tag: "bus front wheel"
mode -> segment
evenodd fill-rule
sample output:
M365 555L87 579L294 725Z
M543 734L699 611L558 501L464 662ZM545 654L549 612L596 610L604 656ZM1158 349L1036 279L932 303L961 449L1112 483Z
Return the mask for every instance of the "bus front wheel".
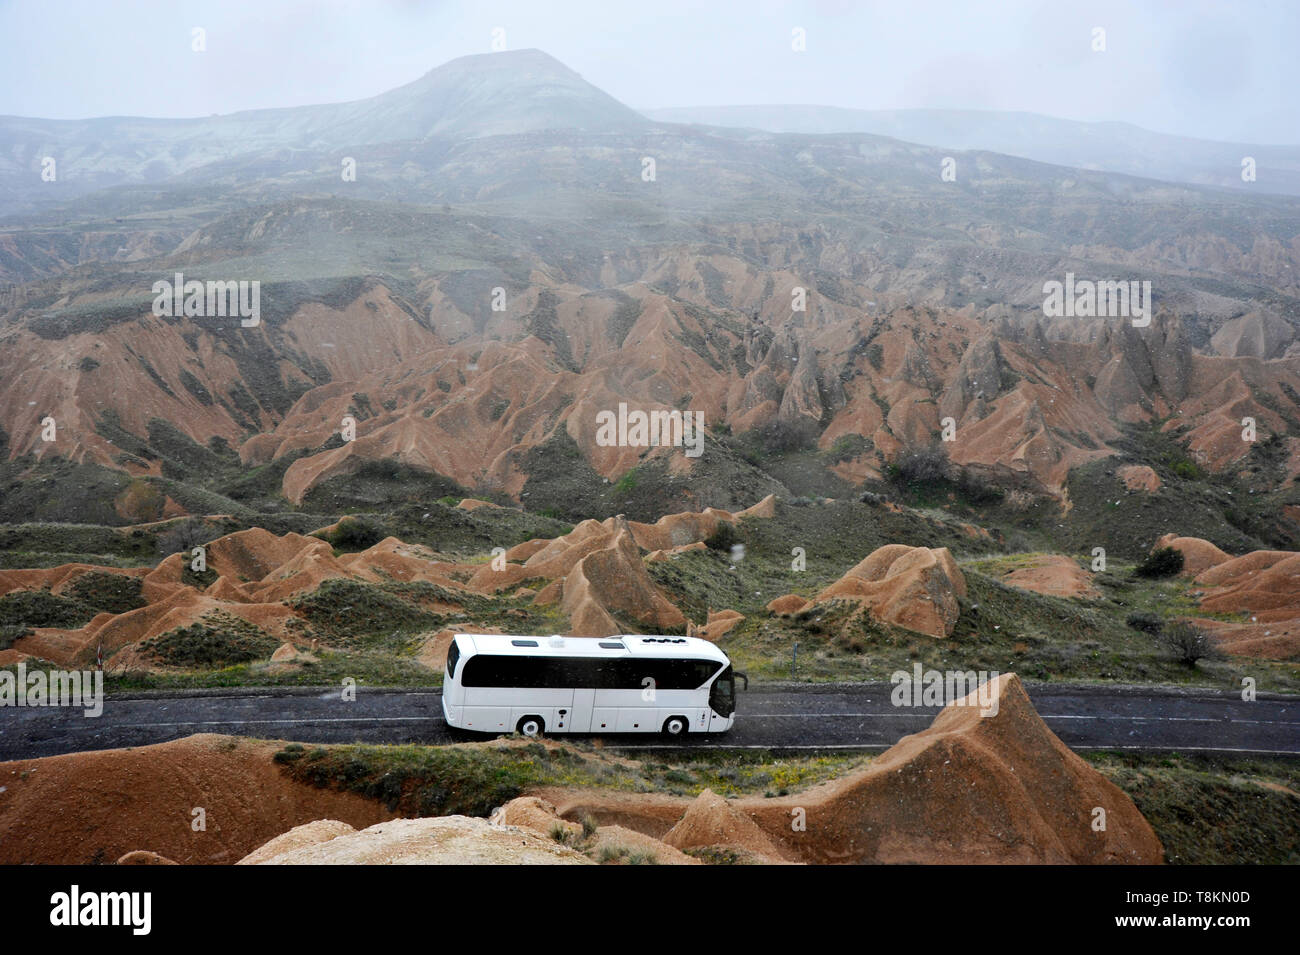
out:
M668 718L665 722L662 729L664 735L670 737L679 737L685 734L688 728L688 722L684 717L678 716L674 716Z
M540 716L525 716L519 720L516 729L519 734L528 737L539 737L543 735L544 729L544 722Z

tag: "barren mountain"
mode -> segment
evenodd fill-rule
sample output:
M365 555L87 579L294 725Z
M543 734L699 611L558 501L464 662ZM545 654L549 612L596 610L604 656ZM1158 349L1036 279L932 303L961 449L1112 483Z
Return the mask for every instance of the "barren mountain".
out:
M435 69L406 85L371 98L348 103L252 111L187 120L122 117L59 121L7 116L0 119L0 213L58 202L95 190L127 183L163 184L177 175L250 154L273 157L399 141L464 140L487 136L522 134L547 128L631 132L650 126L648 122L539 49L463 57ZM56 159L56 180L42 180L41 163L46 156Z
M758 105L648 109L642 112L656 121L760 129L771 132L819 135L854 132L867 133L938 147L996 152L1064 166L1105 171L1185 183L1293 195L1300 195L1300 147L1211 141L1158 133L1120 122L1084 123L1024 112L938 109L861 110L809 105ZM1256 160L1256 178L1247 182L1241 175L1244 156Z
M1300 199L1239 195L980 152L958 152L956 181L940 178L945 150L857 132L820 135L700 128L646 121L538 51L458 60L369 101L184 121L118 121L101 139L172 159L129 167L76 146L73 167L117 184L1 226L0 440L12 493L9 511L127 523L186 513L310 509L323 514L382 504L413 478L427 494L470 494L578 516L654 518L667 511L742 506L768 493L843 495L897 479L910 455L939 445L951 482L1011 489L1070 513L1072 476L1109 459L1152 467L1152 441L1171 443L1193 468L1286 500L1300 433ZM1046 316L1043 286L1067 278L1151 282L1144 319ZM155 283L180 281L261 283L257 325L196 308L157 315ZM700 443L601 433L600 420L623 413L702 416ZM8 127L31 149L84 143L84 128ZM1252 525L1247 543L1285 543L1298 529L1278 507L1272 529ZM84 490L76 503L56 492L72 473ZM224 144L211 153L186 145L193 139ZM339 172L345 157L357 161L354 180Z

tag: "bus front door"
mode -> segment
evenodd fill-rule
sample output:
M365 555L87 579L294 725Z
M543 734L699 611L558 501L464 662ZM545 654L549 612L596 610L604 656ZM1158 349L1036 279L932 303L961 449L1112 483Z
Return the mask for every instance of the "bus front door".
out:
M735 709L735 683L733 669L729 664L721 675L714 681L709 693L710 719L709 731L714 732L726 731L730 726Z
M591 731L591 726L594 704L595 689L589 688L576 688L574 692L572 710L570 716L569 731L576 733L586 733Z

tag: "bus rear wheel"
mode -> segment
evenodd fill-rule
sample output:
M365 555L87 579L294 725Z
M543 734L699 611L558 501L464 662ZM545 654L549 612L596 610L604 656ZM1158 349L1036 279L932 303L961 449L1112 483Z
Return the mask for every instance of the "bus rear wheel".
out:
M665 736L676 738L686 734L688 727L688 722L685 717L677 716L673 716L664 721L662 731Z
M525 716L518 721L516 729L519 734L528 737L539 737L543 735L545 727L543 719L538 716Z

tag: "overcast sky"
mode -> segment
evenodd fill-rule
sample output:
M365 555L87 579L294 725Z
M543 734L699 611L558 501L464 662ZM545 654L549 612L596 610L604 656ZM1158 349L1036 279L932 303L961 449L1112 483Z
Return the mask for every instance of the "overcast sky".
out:
M179 117L364 98L405 83L452 58L491 50L493 28L503 27L508 49L542 48L630 107L805 103L869 109L924 107L1026 110L1070 119L1127 121L1156 131L1231 141L1300 144L1300 0L1176 0L1144 3L993 0L970 2L811 0L807 2L703 0L546 0L451 2L412 0L226 0L199 2L154 0L0 0L0 114L64 118L116 115ZM206 53L190 50L193 27L206 29ZM806 31L806 52L791 50L792 29ZM1105 29L1106 52L1092 51L1094 27Z

